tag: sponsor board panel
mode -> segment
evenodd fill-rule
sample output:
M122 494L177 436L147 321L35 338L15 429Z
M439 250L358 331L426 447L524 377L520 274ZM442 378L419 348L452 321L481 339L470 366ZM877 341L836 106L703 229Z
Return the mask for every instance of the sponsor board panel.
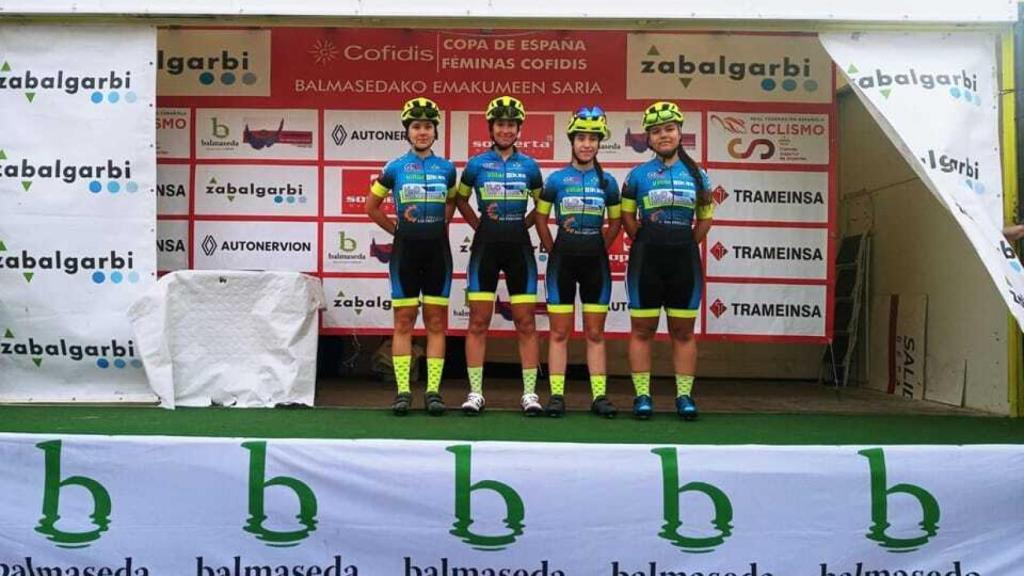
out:
M157 220L157 259L158 271L165 272L188 269L188 233L189 223L185 221L171 220Z
M344 161L374 161L387 162L404 154L409 151L409 144L405 136L405 130L401 124L399 111L393 110L325 110L324 115L323 137L324 155L325 160ZM445 122L442 114L437 132L438 136L433 148L434 154L445 157Z
M708 171L713 185L712 196L716 205L714 219L719 220L733 220L790 223L815 223L828 224L829 204L829 172L791 172L712 169Z
M197 110L195 136L196 157L200 159L294 160L317 160L318 119L316 110L279 109L215 109L207 108Z
M190 108L166 108L162 107L156 109L156 155L158 159L189 159L191 150L191 138L190 134L191 118Z
M195 184L196 190L195 213L213 215L317 216L318 212L318 169L314 167L292 166L248 166L204 164L196 166Z
M189 215L190 173L191 167L184 165L158 164L157 169L157 180L156 191L158 216L171 215Z
M708 162L763 164L828 165L830 156L829 137L829 116L825 114L767 112L749 113L745 112L709 111L707 115L708 135Z
M341 168L329 167L324 167L324 216L366 216L366 199L373 184L379 176L383 167L383 163L378 167L345 167ZM390 193L383 201L383 211L392 217L395 213L393 197Z
M237 30L222 29L214 30L194 30L175 28L158 30L157 71L157 91L162 96L251 96L266 97L271 95L271 31L255 29Z
M706 272L709 277L776 278L812 280L824 280L828 277L828 229L778 228L723 226L714 226L710 231L707 240Z
M194 269L264 270L306 272L315 272L317 268L316 252L317 248L317 222L233 222L199 221L194 223Z
M832 63L815 36L780 36L733 34L678 34L632 33L627 35L627 97L634 100L664 99L712 100L801 103L830 103L832 96Z
M69 218L38 216L33 218L17 217L0 220L0 292L13 310L16 302L38 315L48 312L77 314L90 309L99 316L120 317L137 297L143 287L155 280L156 266L155 221L126 218L115 223L110 219Z
M67 311L58 315L35 314L17 318L6 316L0 319L0 373L6 374L0 389L0 402L82 402L111 401L154 402L157 398L147 389L145 374L127 317L116 318L109 316L99 317L95 314Z
M392 330L394 325L391 298L390 280L385 277L380 278L325 278L323 282L327 308L323 314L323 327L327 329L379 329ZM422 317L417 318L417 328L422 328Z
M824 337L828 312L826 304L827 286L815 285L735 284L709 281L706 285L705 306L707 313L707 335L735 335Z
M384 274L388 274L394 245L394 237L386 232L373 222L348 222L344 223L328 222L323 224L323 272L351 272L363 273L378 272Z

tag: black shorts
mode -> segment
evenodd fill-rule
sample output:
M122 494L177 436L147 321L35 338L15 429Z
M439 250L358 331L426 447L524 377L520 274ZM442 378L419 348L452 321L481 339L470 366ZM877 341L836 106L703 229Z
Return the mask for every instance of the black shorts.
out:
M505 242L500 241L494 242L480 240L477 236L471 248L471 254L467 278L467 297L469 301L494 301L500 272L504 272L511 304L532 303L536 302L537 282L537 268L532 245L529 241Z
M683 244L652 244L638 239L631 245L627 269L626 284L631 317L660 317L660 308L665 307L668 317L695 318L700 306L703 290L703 276L700 257L697 244L692 242Z
M423 304L447 306L450 291L453 266L449 242L447 236L426 239L400 236L395 238L392 255L389 263L393 307L414 306L419 305L421 293Z
M546 278L547 309L549 313L573 313L576 296L577 284L584 313L607 313L611 294L611 276L607 253L603 250L603 242L600 250L588 253L563 250L557 241L548 259Z

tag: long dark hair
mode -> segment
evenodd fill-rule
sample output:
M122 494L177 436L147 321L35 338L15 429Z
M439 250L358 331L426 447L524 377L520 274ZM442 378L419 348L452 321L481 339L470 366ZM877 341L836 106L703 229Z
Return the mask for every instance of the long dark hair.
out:
M690 157L684 148L681 140L677 152L679 158L686 166L691 176L694 180L697 193L697 206L704 206L712 204L711 192L705 188L703 176L700 167L695 160Z
M599 180L599 184L602 191L606 188L607 180L604 171L598 160L596 153L593 159L594 168L598 176Z

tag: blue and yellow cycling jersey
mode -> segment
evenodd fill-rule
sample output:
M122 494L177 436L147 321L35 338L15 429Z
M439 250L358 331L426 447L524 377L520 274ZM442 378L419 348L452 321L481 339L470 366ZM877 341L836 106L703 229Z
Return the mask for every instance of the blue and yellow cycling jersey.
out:
M530 197L536 199L544 182L535 159L516 151L505 161L494 149L470 158L463 173L458 193L468 198L475 190L477 201L477 207L480 214L480 225L475 234L484 241L521 241L528 238L524 226Z
M445 159L432 155L422 159L411 151L388 163L372 186L371 191L376 197L383 198L393 191L396 208L397 222L396 235L421 238L436 238L445 235L445 205L448 198L453 197L456 191L456 173L454 164Z
M710 219L713 214L713 204L698 207L696 183L685 163L679 160L667 167L660 158L655 158L632 169L627 176L622 189L622 212L633 213L639 208L640 235L638 239L659 243L676 243L693 241L692 230L694 215L698 219ZM702 170L703 185L705 190L710 190L711 183L706 173Z
M604 186L601 185L601 178L595 169L581 171L571 165L548 176L536 210L543 214L549 214L554 207L558 229L558 242L570 249L578 247L595 247L603 249L603 239L601 234L606 211L609 219L620 218L620 201L617 182L611 174L604 172Z

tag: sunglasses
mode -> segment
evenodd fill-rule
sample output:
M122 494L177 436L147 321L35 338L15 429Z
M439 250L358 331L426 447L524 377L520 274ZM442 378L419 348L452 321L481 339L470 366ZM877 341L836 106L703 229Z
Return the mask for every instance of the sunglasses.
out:
M605 116L603 109L598 106L591 107L585 107L581 108L576 112L576 116L584 120L598 120Z
M431 120L439 118L439 113L438 109L432 106L415 106L408 112L408 116L415 119L429 119Z
M662 122L675 121L679 121L678 113L672 110L664 110L651 111L647 111L644 116L644 122L647 124L652 124Z
M517 107L511 106L498 106L494 108L494 114L495 118L518 119L523 118L523 111Z

